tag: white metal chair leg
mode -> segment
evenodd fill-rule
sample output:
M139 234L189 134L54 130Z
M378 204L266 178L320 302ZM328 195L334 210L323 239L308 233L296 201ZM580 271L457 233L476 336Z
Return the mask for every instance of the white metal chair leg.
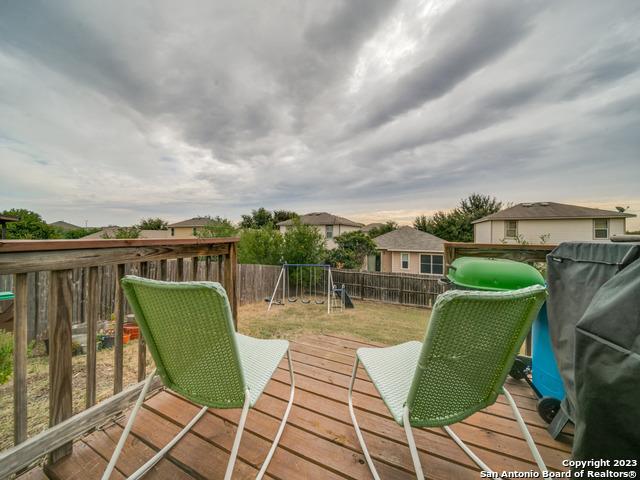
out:
M275 436L274 440L265 460L264 461L262 466L256 477L256 480L261 480L264 475L275 452L283 432L291 409L293 404L295 389L295 385L291 354L289 348L287 351L288 362L290 373L291 391L289 401L284 414L278 430Z
M173 447L179 441L183 438L201 417L205 414L208 409L206 406L201 408L201 409L185 427L164 447L159 451L149 460L131 475L127 480L136 480L143 476L146 473L168 453Z
M108 480L113 471L124 446L127 437L130 432L137 414L144 401L149 388L157 370L154 370L146 380L139 396L132 410L126 425L110 460L102 476L102 480Z
M541 471L547 471L547 468L524 421L518 409L516 404L511 395L503 386L502 391L509 403L518 424L533 456L538 466Z
M407 438L409 447L414 465L415 472L418 479L425 479L423 472L415 441L412 432L409 416L409 408L405 405L403 413L403 424Z
M232 475L240 444L241 439L245 426L246 419L248 412L250 404L250 394L248 390L245 393L245 399L242 411L238 425L238 429L235 437L226 471L225 473L224 480L230 480Z
M495 473L460 439L453 431L450 427L444 426L443 428L445 431L464 452L484 471L489 472L493 474Z
M373 476L374 480L380 480L380 477L373 463L357 421L354 411L352 397L353 387L355 383L359 361L357 356L354 365L351 379L348 391L348 406L351 417L356 433L358 439L364 454L367 463Z

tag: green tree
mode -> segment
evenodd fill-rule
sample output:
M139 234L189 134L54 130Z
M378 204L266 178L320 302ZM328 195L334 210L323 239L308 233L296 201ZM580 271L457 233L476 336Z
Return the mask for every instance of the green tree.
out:
M150 217L148 218L142 218L137 226L141 230L168 230L168 222L158 217Z
M196 231L196 236L200 238L232 237L238 235L238 228L229 220L219 216L211 218L209 222L204 226Z
M373 228L369 230L368 235L371 239L381 235L385 234L398 229L399 227L397 223L393 221L388 221L382 225L378 227Z
M348 269L360 269L363 265L366 257L376 251L376 246L372 239L366 234L360 231L353 231L342 234L334 239L338 247L329 252L328 258L330 263L335 266L341 266Z
M414 221L414 227L448 241L473 242L473 226L472 222L490 214L495 213L501 209L502 203L495 198L496 197L474 193L466 198L461 200L458 207L450 211L438 211L431 217L427 217L423 215L418 216Z
M81 228L63 231L59 228L57 235L58 237L66 239L79 239L86 236L101 230L100 228L90 227L92 228L85 228L81 227Z
M251 214L247 215L242 215L242 219L239 225L241 229L242 228L253 228L255 229L273 225L274 222L272 213L261 206L260 208L252 210Z
M5 215L18 218L18 222L12 222L7 224L7 239L27 239L31 240L57 238L57 232L55 228L47 224L38 213L25 209L11 209L1 212Z
M273 219L275 224L284 221L291 219L295 219L299 218L299 216L296 212L292 211L284 210L274 210L273 213Z
M324 239L320 232L313 226L301 224L298 220L294 220L294 225L287 229L284 235L283 250L283 260L287 263L302 263L311 264L320 263L326 256L326 250L324 246Z
M256 264L277 265L282 263L284 241L283 236L278 230L268 227L258 229L243 229L240 235L240 241L238 244L238 262L246 264Z

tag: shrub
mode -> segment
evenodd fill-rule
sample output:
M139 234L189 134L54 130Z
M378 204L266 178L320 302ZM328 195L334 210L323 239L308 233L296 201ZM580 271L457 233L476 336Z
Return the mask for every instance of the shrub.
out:
M13 362L13 336L11 333L4 330L0 330L0 385L6 383L12 374Z

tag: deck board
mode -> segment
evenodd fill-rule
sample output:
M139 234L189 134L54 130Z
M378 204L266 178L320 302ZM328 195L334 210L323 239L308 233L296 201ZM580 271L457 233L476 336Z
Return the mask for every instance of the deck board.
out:
M356 348L375 345L361 340L333 335L302 336L291 343L296 383L295 403L278 449L267 472L271 479L371 479L352 426L347 407L347 389ZM145 478L162 479L215 479L223 475L239 417L239 410L211 409L192 430ZM503 397L494 405L454 426L454 430L494 470L535 470L535 463ZM363 369L358 374L354 396L354 405L372 456L384 479L407 479L415 477L403 429L394 422ZM129 475L174 435L198 410L197 406L170 391L162 391L147 400L136 421L130 438L118 463L115 479ZM268 450L289 397L289 375L284 361L248 418L233 478L254 478ZM99 478L127 418L122 417L115 422L75 443L72 455L45 469L50 478ZM435 479L478 479L478 469L443 431L437 429L413 429L426 476ZM551 439L535 410L535 396L524 382L508 380L507 387L515 398L549 468L553 470L563 470L561 462L570 456L571 436L566 434L559 440Z

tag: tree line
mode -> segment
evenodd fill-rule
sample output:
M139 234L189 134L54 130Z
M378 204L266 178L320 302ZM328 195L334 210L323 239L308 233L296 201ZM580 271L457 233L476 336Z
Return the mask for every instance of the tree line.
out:
M397 229L398 223L391 221L381 224L367 232L357 231L348 232L334 238L338 248L327 250L323 236L315 227L300 223L298 214L294 211L282 210L271 211L261 207L241 216L240 222L236 224L227 218L209 215L207 224L195 233L201 238L239 236L238 259L239 263L268 264L276 265L284 263L325 263L346 268L360 268L367 257L377 251L373 238ZM434 235L445 240L468 242L473 241L473 221L502 209L502 202L491 196L473 193L459 202L457 207L449 211L439 211L431 216L421 215L416 217L413 223L414 228ZM64 231L48 225L38 213L24 209L5 210L2 214L17 217L21 220L7 224L8 238L21 239L80 238L101 229L82 228ZM142 218L136 225L129 227L120 227L112 234L113 238L138 238L141 230L167 230L168 222L159 217ZM291 219L294 223L282 234L276 224Z

